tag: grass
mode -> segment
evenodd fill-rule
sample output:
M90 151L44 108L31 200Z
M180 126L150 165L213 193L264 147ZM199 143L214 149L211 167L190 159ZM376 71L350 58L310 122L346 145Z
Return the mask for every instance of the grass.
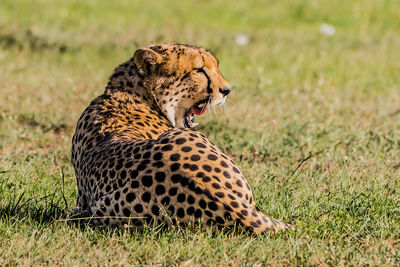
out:
M400 68L400 18L400 6L396 0L334 1L243 1L239 3L224 1L44 1L2 0L0 11L0 265L118 265L228 265L400 265L400 259ZM77 194L74 173L70 161L71 139L77 119L90 100L101 93L113 68L131 56L136 48L153 43L170 41L189 43L210 48L220 60L220 68L234 88L228 103L229 110L220 109L199 119L202 131L241 166L254 191L256 201L261 210L279 219L294 222L299 228L294 232L271 235L251 236L237 231L217 232L177 228L168 230L148 229L141 233L130 232L126 229L98 229L64 222L73 208ZM335 26L335 36L325 36L319 32L319 26L325 23ZM235 41L236 34L245 34L250 39L247 46L238 46Z

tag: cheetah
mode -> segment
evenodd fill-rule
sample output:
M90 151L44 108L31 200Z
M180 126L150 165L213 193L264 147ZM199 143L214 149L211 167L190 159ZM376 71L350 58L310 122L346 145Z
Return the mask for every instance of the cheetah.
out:
M204 114L210 107L222 105L232 89L218 69L218 61L208 50L187 45L177 44L159 44L137 49L132 58L117 67L111 76L103 94L93 100L79 118L72 141L72 153L71 160L75 170L78 190L77 210L90 215L96 225L130 226L136 229L141 229L150 223L158 225L163 224L167 226L195 223L205 227L209 225L228 227L237 223L256 234L269 231L275 232L291 228L290 224L278 221L265 215L256 208L251 189L237 165L202 134L194 129L195 125L194 116Z

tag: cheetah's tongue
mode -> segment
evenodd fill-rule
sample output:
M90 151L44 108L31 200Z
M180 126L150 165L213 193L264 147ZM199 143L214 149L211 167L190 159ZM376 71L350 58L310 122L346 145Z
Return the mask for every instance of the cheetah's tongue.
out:
M186 112L185 117L185 126L189 128L193 128L199 124L197 123L195 123L194 120L195 115L201 115L205 113L207 109L208 99L205 100L200 102L199 102L193 106Z
M200 106L195 106L191 107L190 111L189 109L189 114L192 113L196 115L201 115L205 113L207 109L206 106L206 104L202 104L201 106L199 105Z

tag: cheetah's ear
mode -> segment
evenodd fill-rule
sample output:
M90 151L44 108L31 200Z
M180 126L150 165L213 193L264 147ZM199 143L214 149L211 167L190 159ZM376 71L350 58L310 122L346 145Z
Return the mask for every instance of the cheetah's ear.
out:
M157 66L157 65L161 63L163 59L161 55L151 49L147 48L141 48L137 50L136 51L134 55L134 61L136 65L139 74L143 76L146 76L151 74L156 70Z

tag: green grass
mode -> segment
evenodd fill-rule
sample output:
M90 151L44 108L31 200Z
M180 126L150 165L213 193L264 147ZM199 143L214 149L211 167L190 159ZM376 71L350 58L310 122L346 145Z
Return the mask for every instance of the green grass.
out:
M78 264L83 265L152 264L189 266L194 264L215 265L400 265L400 99L400 4L396 0L316 1L225 1L44 1L3 0L0 5L0 265ZM77 194L74 173L70 161L71 139L77 119L90 100L101 93L113 68L130 57L136 48L153 43L171 41L208 47L219 57L221 69L234 88L228 103L229 110L219 109L198 119L202 125L198 128L240 165L254 191L256 201L261 210L272 216L297 224L297 231L273 235L250 236L237 231L217 232L177 228L168 230L148 229L142 233L130 232L126 229L99 229L63 222L73 209ZM319 33L319 26L325 23L333 25L336 31L334 36L329 37ZM250 37L248 46L237 46L235 36L241 33Z

